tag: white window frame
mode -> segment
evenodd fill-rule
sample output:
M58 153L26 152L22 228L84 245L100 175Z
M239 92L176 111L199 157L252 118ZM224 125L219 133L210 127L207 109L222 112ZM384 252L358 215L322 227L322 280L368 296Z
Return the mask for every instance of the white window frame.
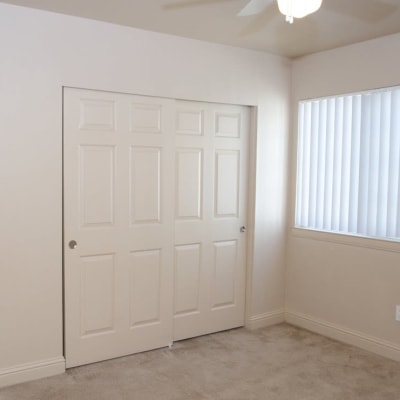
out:
M342 126L345 126L342 130L355 128L352 126L346 128L346 107L337 107L338 112L334 110L335 115L327 115L326 112L332 113L332 107L327 106L327 103L334 104L333 108L335 109L336 102L343 103L355 101L359 103L356 107L351 104L352 112L358 112L364 114L363 107L370 101L383 101L379 106L383 111L386 111L384 101L387 101L388 93L396 93L396 109L400 108L400 85L392 87L338 95L334 96L316 98L314 99L302 100L298 102L298 110L297 114L298 122L297 138L296 167L296 188L294 196L295 200L293 224L292 232L298 236L307 237L316 239L363 246L395 251L400 251L400 237L384 237L381 235L371 235L367 232L349 232L339 227L340 222L336 222L342 219L336 217L335 222L336 225L327 227L320 223L317 227L314 222L308 224L300 223L298 209L302 206L299 197L299 193L301 193L301 186L299 189L299 177L304 167L304 163L302 159L301 149L311 152L306 155L306 159L313 152L318 155L317 149L312 146L307 147L308 145L304 147L301 129L309 129L308 136L309 141L313 133L311 126L305 127L302 123L302 114L306 108L312 117L310 117L309 124L317 124L320 122L315 120L315 115L321 116L317 113L321 112L310 111L310 108L314 106L320 106L325 103L325 115L322 111L322 115L321 119L335 118L335 124L337 119ZM330 143L330 145L338 146L336 150L342 151L343 149L341 145L343 140L349 140L348 136L339 131L331 133L330 140L334 134L341 136L339 141L335 136L336 143ZM347 159L347 165L345 161L341 166L343 170L350 169L350 157L340 153L339 158ZM347 189L343 191L348 193L337 193L336 200L338 202L338 196L343 196L349 198L349 184L347 181ZM330 161L330 167L332 168L338 157L332 150L328 156L336 158ZM313 208L313 204L309 204L316 198L315 192L309 197L307 207ZM310 177L310 173L308 176L312 182L322 178L315 175ZM400 116L396 121L396 128L400 133ZM347 213L350 211L344 207L344 209L334 210L340 213ZM306 166L315 172L315 165L310 165ZM321 187L313 185L315 190L320 190ZM400 139L395 144L399 149L400 143ZM363 127L356 127L360 133ZM397 188L399 192L400 197L400 181ZM363 151L361 142L359 152ZM376 118L371 120L376 124ZM378 119L379 124L382 124L381 119ZM362 116L366 116L370 117L368 113ZM371 145L371 138L369 141L368 145ZM349 122L354 125L354 120ZM388 143L384 144L388 149ZM358 166L359 166L363 160L360 160ZM342 190L342 186L340 182L340 190ZM360 103L364 101L366 98L366 103ZM314 162L318 164L318 159ZM333 175L333 179L338 178ZM307 178L307 172L304 176ZM349 173L346 178L349 179ZM347 223L344 217L345 225ZM372 140L372 149L373 147L373 139ZM372 129L369 125L368 129ZM315 215L311 217L316 218ZM400 215L396 217L399 219ZM320 212L320 210L315 212Z

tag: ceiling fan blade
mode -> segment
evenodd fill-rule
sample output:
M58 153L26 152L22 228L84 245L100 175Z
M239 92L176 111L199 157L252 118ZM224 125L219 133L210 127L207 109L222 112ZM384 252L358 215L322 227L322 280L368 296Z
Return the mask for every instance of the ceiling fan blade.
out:
M261 13L267 6L273 2L273 0L250 0L250 2L236 15L241 16L249 16Z
M249 21L250 23L241 31L239 37L245 37L250 36L263 30L279 13L278 9L271 4L266 7L264 11L260 13L253 19Z
M179 1L167 4L162 5L163 10L172 10L184 8L188 8L194 6L200 6L210 4L215 4L225 2L231 2L234 0L181 0L183 1Z
M322 6L337 13L347 15L363 21L372 22L381 20L392 14L398 7L399 5L389 4L382 1L372 0L324 0Z

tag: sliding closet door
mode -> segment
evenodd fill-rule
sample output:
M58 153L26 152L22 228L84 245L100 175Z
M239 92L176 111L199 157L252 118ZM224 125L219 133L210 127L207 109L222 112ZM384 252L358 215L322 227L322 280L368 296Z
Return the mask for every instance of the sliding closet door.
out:
M64 93L64 213L65 279L65 338L67 367L93 362L169 345L172 339L173 309L173 211L174 164L173 101L169 100L72 89L66 89Z
M244 325L246 240L247 154L249 111L246 107L190 102L77 89L64 89L64 265L65 287L65 339L67 368L169 345L172 341Z
M177 340L244 325L246 250L247 175L249 126L249 109L245 107L189 102L178 102L176 108L175 234L174 261L175 265L174 280L174 340Z

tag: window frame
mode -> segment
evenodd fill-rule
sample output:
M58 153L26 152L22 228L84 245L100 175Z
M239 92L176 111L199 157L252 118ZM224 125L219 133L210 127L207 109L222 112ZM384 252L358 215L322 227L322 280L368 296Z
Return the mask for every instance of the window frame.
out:
M400 89L400 84L398 85L392 85L384 87L354 91L315 97L296 99L295 102L293 121L292 156L292 170L291 189L292 187L291 204L292 204L289 230L293 237L301 238L347 245L400 253L400 238L376 237L353 233L339 232L315 228L296 226L296 213L298 185L297 179L298 167L299 124L299 109L301 103L311 101L319 101L348 96L355 96L387 91L389 89Z

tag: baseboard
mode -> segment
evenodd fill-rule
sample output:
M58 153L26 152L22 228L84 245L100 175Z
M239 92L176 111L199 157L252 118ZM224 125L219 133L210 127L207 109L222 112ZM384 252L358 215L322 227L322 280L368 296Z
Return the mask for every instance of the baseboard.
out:
M352 345L396 361L400 361L400 346L390 342L374 337L366 335L363 333L346 328L315 318L311 316L292 311L286 311L285 315L285 319L287 323L297 326L322 335L344 343Z
M47 377L63 373L65 372L65 361L64 357L57 357L57 358L45 360L38 362L20 365L10 368L0 369L0 387L3 387L33 380Z
M258 328L270 326L285 322L285 311L282 309L252 316L246 321L245 327L252 330Z
M396 344L374 337L315 318L311 316L293 311L286 311L282 309L252 316L247 320L245 326L249 329L255 329L274 325L285 322L339 341L348 344L352 345L396 361L400 361L400 347ZM64 373L65 371L65 359L61 357L56 358L33 363L20 365L15 367L0 369L0 388L20 383Z

